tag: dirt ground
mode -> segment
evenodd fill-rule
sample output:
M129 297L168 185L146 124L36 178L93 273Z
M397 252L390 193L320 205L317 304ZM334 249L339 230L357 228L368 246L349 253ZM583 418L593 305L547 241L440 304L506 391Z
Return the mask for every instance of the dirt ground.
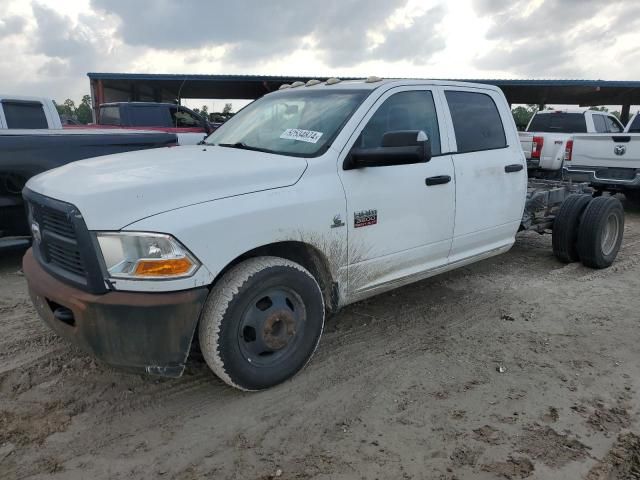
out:
M623 248L615 265L599 272L577 264L561 265L551 255L550 237L525 232L510 253L350 306L329 321L318 351L309 366L293 380L267 392L248 394L228 388L208 371L200 356L194 355L184 378L169 380L120 372L99 363L60 340L41 323L29 302L17 255L0 260L0 478L111 479L401 479L640 479L640 210L628 210Z

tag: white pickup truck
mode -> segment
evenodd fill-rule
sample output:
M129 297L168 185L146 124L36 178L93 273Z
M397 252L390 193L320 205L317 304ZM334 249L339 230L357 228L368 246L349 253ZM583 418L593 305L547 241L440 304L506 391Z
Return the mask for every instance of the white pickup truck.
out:
M519 134L522 147L526 157L528 167L533 173L560 177L567 142L574 134L593 133L622 133L624 128L618 119L614 116L605 112L578 109L566 110L545 110L537 112L531 119L526 131Z
M34 240L22 263L33 303L44 321L62 335L111 364L168 376L181 375L196 331L204 357L211 369L228 384L244 390L262 390L288 379L304 367L318 345L326 315L358 300L508 251L519 229L552 230L556 257L602 269L614 261L622 240L624 214L616 198L567 194L578 191L576 185L527 183L526 164L508 103L499 88L484 85L422 80L382 80L375 77L360 81L297 82L252 103L207 138L205 145L121 154L73 163L32 178L24 189Z
M597 191L621 192L633 201L640 201L640 115L636 114L629 122L623 133L607 134L582 134L574 135L566 142L563 169L563 177L570 180L589 183Z
M21 130L30 129L63 129L61 121L56 108L52 100L44 97L40 97L0 95L0 130L7 129Z

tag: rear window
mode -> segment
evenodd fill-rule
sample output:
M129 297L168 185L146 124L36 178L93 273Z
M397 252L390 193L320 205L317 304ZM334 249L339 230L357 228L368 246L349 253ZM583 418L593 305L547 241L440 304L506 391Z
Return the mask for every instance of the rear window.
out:
M640 114L636 114L634 118L631 125L630 126L629 132L632 133L640 133Z
M107 125L121 126L120 115L120 110L119 106L105 106L100 108L100 124Z
M18 101L2 101L2 105L8 129L47 129L48 125L43 106L40 102Z
M503 125L497 108L493 100L489 95L477 93L450 90L445 92L452 118L457 145L457 152L461 153L502 148L507 146Z
M132 106L129 110L129 122L131 126L138 127L172 127L171 118L168 109L164 106L151 106Z
M536 114L533 118L527 130L529 132L579 133L587 133L585 115L581 113L565 113L561 112L557 113L550 113Z

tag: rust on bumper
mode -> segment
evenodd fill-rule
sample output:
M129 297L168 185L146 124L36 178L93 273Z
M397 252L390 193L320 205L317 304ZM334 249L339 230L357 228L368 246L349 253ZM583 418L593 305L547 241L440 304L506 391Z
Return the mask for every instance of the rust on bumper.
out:
M92 294L66 284L49 275L38 263L29 248L23 259L23 270L28 283L30 296L40 316L55 332L107 363L115 366L141 369L149 373L167 376L180 376L183 372L199 316L208 293L207 287L183 291L166 293L141 293L112 291L101 295Z

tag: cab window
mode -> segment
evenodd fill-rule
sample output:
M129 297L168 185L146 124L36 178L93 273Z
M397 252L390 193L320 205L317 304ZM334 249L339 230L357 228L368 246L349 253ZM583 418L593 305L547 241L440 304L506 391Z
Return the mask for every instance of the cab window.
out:
M503 148L507 146L504 128L497 106L491 97L487 94L462 91L455 91L447 90L445 94L452 118L457 145L457 153L463 153L486 150Z
M100 106L100 119L99 123L103 125L121 126L120 111L120 106Z
M202 127L203 119L188 111L182 108L171 108L172 125L178 128L195 128Z
M129 117L130 125L136 127L172 127L171 120L164 107L163 106L149 105L133 105L129 111Z
M43 106L40 102L28 101L11 101L7 100L1 102L7 124L7 128L12 129L47 129L48 125Z
M618 120L613 117L609 116L606 116L605 119L607 124L608 130L611 133L619 133L623 131L622 125L618 122Z
M596 133L605 133L609 132L608 126L604 115L600 115L598 114L593 116L594 125Z
M396 93L385 100L371 118L361 133L356 143L360 148L374 148L381 147L384 134L392 131L413 130L424 131L430 140L432 155L439 155L441 151L441 145L437 115L432 93L428 91L421 91L415 90Z

